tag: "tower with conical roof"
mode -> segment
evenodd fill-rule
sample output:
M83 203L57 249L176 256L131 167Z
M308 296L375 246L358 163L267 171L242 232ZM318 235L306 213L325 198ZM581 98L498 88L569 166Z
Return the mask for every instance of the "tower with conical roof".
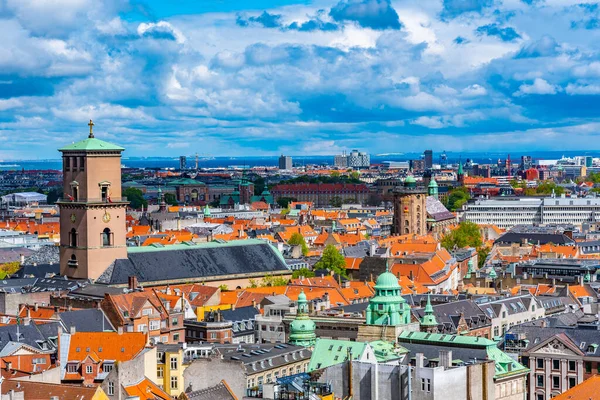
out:
M58 150L62 153L63 167L63 197L57 202L60 212L60 271L62 275L74 278L96 280L116 259L127 258L126 237L126 209L128 202L126 198L122 198L121 177L121 154L124 148L101 140L95 137L93 130L94 123L90 119L89 128L89 136L85 139L63 147Z
M308 313L308 307L307 298L303 290L298 297L296 318L290 323L290 332L288 342L291 344L307 347L313 347L316 341L316 323L310 319Z
M462 161L459 161L459 164L457 174L457 180L460 186L464 186L464 171Z
M427 302L424 310L424 314L420 322L421 331L433 333L437 333L437 321L434 312L433 308L430 301L430 295L428 294L427 298Z
M211 212L209 208L208 204L206 204L204 209L203 212L204 218L210 218L211 216Z

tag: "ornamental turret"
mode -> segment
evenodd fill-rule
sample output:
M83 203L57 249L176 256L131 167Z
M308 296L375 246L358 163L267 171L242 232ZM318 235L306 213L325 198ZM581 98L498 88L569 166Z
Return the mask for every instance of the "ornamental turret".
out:
M308 307L307 298L303 290L298 297L297 306L297 312L296 317L290 325L290 332L288 342L291 344L307 347L311 347L315 345L316 339L316 323L310 319L308 315Z

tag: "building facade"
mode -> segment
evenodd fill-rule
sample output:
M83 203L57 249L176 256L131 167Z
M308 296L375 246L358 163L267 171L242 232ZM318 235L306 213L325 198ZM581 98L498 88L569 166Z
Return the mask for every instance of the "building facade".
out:
M398 234L411 234L422 235L427 232L427 218L426 203L427 193L426 188L418 187L414 178L410 176L406 178L403 187L397 187L394 191L394 214L393 233Z

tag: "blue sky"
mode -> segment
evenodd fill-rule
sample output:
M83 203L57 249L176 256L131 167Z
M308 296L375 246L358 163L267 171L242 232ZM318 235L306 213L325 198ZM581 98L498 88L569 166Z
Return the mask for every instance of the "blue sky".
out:
M228 155L329 154L354 148L380 153L420 151L428 147L438 151L599 150L600 123L600 7L592 2L561 0L251 0L104 0L0 0L0 159L57 157L56 147L86 137L88 119L95 119L97 137L122 144L130 156L176 156L182 154Z

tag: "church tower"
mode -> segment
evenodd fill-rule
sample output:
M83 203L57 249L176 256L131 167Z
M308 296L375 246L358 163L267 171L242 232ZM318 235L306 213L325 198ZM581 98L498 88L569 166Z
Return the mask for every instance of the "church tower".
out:
M290 332L288 341L290 344L308 347L314 347L316 340L316 323L310 319L308 313L309 312L308 307L307 298L303 290L302 290L298 297L297 308L297 315L290 325Z
M409 176L405 179L404 186L398 187L393 191L394 199L393 233L403 235L410 234L423 235L427 233L427 220L426 205L427 189L423 187L418 186L413 176Z
M60 213L60 274L73 278L96 280L115 259L127 258L126 239L126 199L121 198L121 153L125 148L94 138L93 123L90 119L88 138L59 149L63 159L63 198L58 202Z
M438 329L437 328L437 321L434 312L433 308L430 301L430 296L428 293L426 306L424 310L424 314L420 322L421 331L431 333L437 333Z

